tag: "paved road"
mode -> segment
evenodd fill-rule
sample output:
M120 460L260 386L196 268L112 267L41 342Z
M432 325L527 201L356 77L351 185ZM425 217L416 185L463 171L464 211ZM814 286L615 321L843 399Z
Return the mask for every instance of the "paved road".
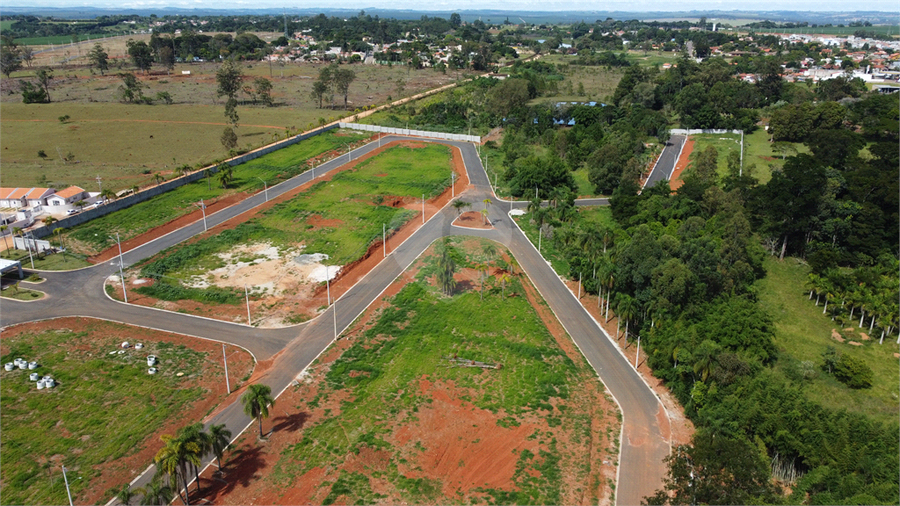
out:
M448 235L472 235L497 240L509 249L548 303L620 406L624 419L616 498L619 505L639 504L641 498L659 488L665 469L662 461L669 451L669 444L662 436L660 423L667 424L662 405L609 338L575 298L507 214L510 207L523 208L528 203L503 201L494 196L474 146L465 142L433 141L459 147L472 187L461 198L479 204L485 199L491 200L488 216L495 228L491 230L473 230L451 226L456 213L449 207L426 210L427 223L392 252L358 283L342 295L334 305L314 320L297 326L279 329L263 329L116 302L105 297L103 281L118 270L118 260L78 271L46 273L47 282L40 287L50 295L47 299L29 304L4 305L0 326L60 316L92 316L225 342L247 348L259 361L274 358L273 364L259 380L279 394L370 304L435 240ZM123 254L124 264L129 265L202 232L204 224L200 221ZM236 437L252 423L236 399L206 424L226 424ZM206 218L211 227L264 203L264 194L258 194ZM377 147L378 143L372 143L315 169L318 176L347 162L347 156L356 157ZM291 180L269 189L270 199L311 180L311 170ZM579 200L578 205L605 205L605 199ZM132 485L141 486L153 476L151 472L138 477ZM388 136L383 142L401 138ZM277 408L273 422L278 423Z
M644 185L644 188L655 186L659 182L665 180L669 180L673 171L679 155L687 137L683 135L672 135L666 145Z

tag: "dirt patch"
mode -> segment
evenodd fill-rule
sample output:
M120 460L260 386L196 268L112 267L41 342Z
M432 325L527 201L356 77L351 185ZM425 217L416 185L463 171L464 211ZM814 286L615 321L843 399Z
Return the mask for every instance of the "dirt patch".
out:
M453 225L465 228L480 229L492 229L494 228L487 219L478 211L469 211L459 215L453 222Z
M329 227L332 228L342 225L343 221L339 219L325 219L320 215L315 214L307 217L306 223L310 225L315 229L325 228Z
M861 343L854 341L848 341L848 344L854 346L862 346L862 343Z
M155 432L147 434L144 440L134 442L135 453L117 460L97 463L94 467L101 475L91 481L73 501L80 504L94 504L100 501L107 490L128 483L141 473L151 464L156 453L163 445L159 438L164 434L174 434L180 427L199 420L206 421L211 417L214 408L236 402L240 394L237 390L228 395L225 386L221 344L214 342L171 333L88 318L61 318L4 328L0 342L0 354L10 353L7 344L9 340L26 333L38 333L49 330L67 329L73 332L87 332L87 340L119 336L118 340L135 343L162 342L181 345L206 354L201 373L190 379L192 387L199 386L207 392L204 397L187 406ZM238 347L227 346L229 374L232 387L237 389L241 384L241 379L250 375L254 368L253 358L249 353ZM73 340L70 345L73 350L90 348L81 340ZM56 465L53 472L62 472Z
M515 490L513 480L522 451L538 455L547 449L546 440L553 438L563 450L559 468L564 491L560 502L567 504L610 503L611 486L616 476L615 455L610 455L614 443L607 439L610 433L616 438L619 432L615 406L593 374L585 373L567 401L569 409L583 409L592 429L587 440L572 440L573 427L550 427L544 417L533 414L522 415L517 425L500 426L507 414L481 409L468 401L474 390L423 375L409 383L416 395L427 399L413 414L402 411L393 419L379 419L381 437L399 453L366 446L359 447L359 452L338 456L336 464L308 469L301 475L285 475L279 464L309 429L349 407L347 390L328 390L325 377L333 362L371 327L390 305L386 300L415 278L422 262L418 262L393 282L378 303L371 305L348 332L297 378L298 385L285 391L279 399L272 419L263 421L263 432L272 431L263 444L258 442L255 427L235 442L235 457L227 459L222 480L214 478L211 469L201 477L202 502L218 504L321 504L331 491L331 484L347 472L364 474L372 492L381 495L377 502L394 504L410 500L383 475L392 466L409 479L440 484L437 502L484 503L487 499L482 489ZM582 360L576 348L549 309L540 304L535 307L568 356ZM575 475L573 463L579 455L591 466L590 481ZM343 505L352 499L341 495L335 502ZM529 298L539 297L527 281ZM469 278L477 274L463 271L462 277Z
M325 279L309 280L309 273L290 262L290 255L282 254L280 259L241 266L242 272L222 271L217 279L195 280L198 287L203 282L224 286L240 287L245 285L265 288L254 291L250 301L253 324L265 328L283 327L313 318L327 305L326 287L320 283ZM153 283L132 273L126 275L126 285L130 303L174 311L180 311L226 321L247 323L246 306L202 303L188 300L176 301L163 301L135 293L132 289ZM341 267L332 281L331 289L333 297L339 297L376 266L384 258L382 241L375 241L361 258ZM189 240L193 242L232 228L279 203L293 198L309 189L315 183L332 180L333 171L216 226ZM183 217L122 244L123 250L132 248L161 236L177 228L174 223L178 222L181 227L203 217L199 215L193 220ZM421 213L388 236L386 248L388 253L395 249L422 225ZM351 170L359 163L395 146L423 147L429 144L419 141L395 141L386 144L340 167L337 171ZM456 190L461 192L468 188L469 183L460 151L451 147L451 165L457 175ZM427 220L451 200L453 191L449 188L441 194L425 203L425 214ZM422 212L421 199L405 197L385 197L383 204ZM340 226L340 220L327 220L318 215L307 217L307 223L319 227ZM115 297L123 301L121 285L114 275L110 284ZM118 254L118 248L113 248L96 257L109 260ZM236 254L253 245L242 245L229 253Z
M670 179L670 186L673 192L682 186L683 182L681 178L682 174L689 164L689 159L694 147L694 140L689 137L686 140L682 150L681 155L677 161L674 171Z
M833 339L839 342L844 342L845 340L841 335L840 333L835 330L837 329L832 329L831 334L832 339Z

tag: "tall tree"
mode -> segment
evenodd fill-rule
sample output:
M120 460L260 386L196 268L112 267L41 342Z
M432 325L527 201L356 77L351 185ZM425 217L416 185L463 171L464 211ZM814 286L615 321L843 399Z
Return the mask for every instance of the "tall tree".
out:
M187 479L188 475L187 468L188 464L200 465L201 446L196 442L179 437L166 434L160 437L165 445L156 455L154 460L161 471L167 475L177 484L179 477L182 481L184 494L178 493L185 505L190 505L190 500Z
M108 68L108 54L101 43L97 42L88 54L88 58L92 66L98 69L101 73L102 76Z
M445 239L441 244L439 252L440 256L437 263L437 281L445 295L451 295L456 285L456 281L454 277L456 270L456 265L451 255L451 247L448 240Z
M269 107L274 106L274 101L271 94L273 87L272 82L263 77L259 77L254 80L255 94L258 99L265 105Z
M136 68L146 73L151 68L153 61L153 55L151 49L146 42L130 39L126 42L127 52Z
M355 72L349 69L335 68L332 72L333 88L336 92L342 95L344 99L344 109L348 109L348 100L349 88L353 81L355 80L356 76Z
M213 452L217 458L218 468L222 468L221 459L226 448L229 446L232 433L228 430L224 424L212 425L206 434L208 446Z
M236 110L237 102L237 96L242 87L242 70L239 64L231 60L226 60L219 68L216 73L217 89L217 97L226 96L225 109L225 115L231 124L232 128L236 128L238 125L239 117Z
M21 55L21 51L11 36L3 35L0 44L0 72L6 75L7 79L11 78L11 73L21 69L22 65Z
M274 406L275 400L271 395L271 389L268 385L254 384L248 387L248 389L241 398L245 414L257 419L258 421L259 437L263 439L262 424L262 419L269 417L269 405Z
M53 71L50 69L44 69L42 68L36 72L36 76L38 80L40 86L44 91L47 103L51 102L50 95L49 91L50 83L53 77Z

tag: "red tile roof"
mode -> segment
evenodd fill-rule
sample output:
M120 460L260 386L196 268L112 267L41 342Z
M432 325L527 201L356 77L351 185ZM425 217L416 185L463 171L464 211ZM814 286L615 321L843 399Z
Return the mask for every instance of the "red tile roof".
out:
M56 193L55 195L65 199L79 194L85 191L81 188L76 186L71 186L67 188Z

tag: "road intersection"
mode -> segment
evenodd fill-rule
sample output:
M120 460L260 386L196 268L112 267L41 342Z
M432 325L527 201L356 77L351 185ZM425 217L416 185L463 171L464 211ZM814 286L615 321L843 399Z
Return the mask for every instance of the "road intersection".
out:
M623 416L616 494L616 505L635 505L660 487L666 470L663 460L669 453L667 413L659 400L611 339L564 284L509 216L508 211L513 208L525 208L528 203L503 201L495 197L474 144L449 141L427 141L440 143L460 149L471 187L459 197L476 204L489 198L488 217L494 226L492 230L463 229L451 225L457 214L448 206L432 211L420 228L315 319L293 327L265 329L118 302L108 297L103 286L107 278L118 271L118 260L74 271L40 273L47 279L41 288L49 296L40 301L6 306L0 315L0 328L15 324L67 316L88 316L223 342L245 348L259 361L272 360L272 365L258 380L280 395L307 367L418 257L436 240L449 235L472 235L494 240L508 248L575 342L619 406ZM203 232L203 223L199 221L122 254L127 267ZM225 424L236 438L253 422L243 411L241 403L237 400L220 411L206 424ZM264 203L266 197L261 193L207 217L208 226L212 227ZM377 148L378 143L371 143L315 168L316 174L320 176L337 169L351 158L356 158ZM267 190L272 199L312 180L311 170ZM132 482L131 486L142 486L152 478L152 467ZM605 198L578 202L582 205L605 205ZM402 137L384 137L381 142L409 139Z

